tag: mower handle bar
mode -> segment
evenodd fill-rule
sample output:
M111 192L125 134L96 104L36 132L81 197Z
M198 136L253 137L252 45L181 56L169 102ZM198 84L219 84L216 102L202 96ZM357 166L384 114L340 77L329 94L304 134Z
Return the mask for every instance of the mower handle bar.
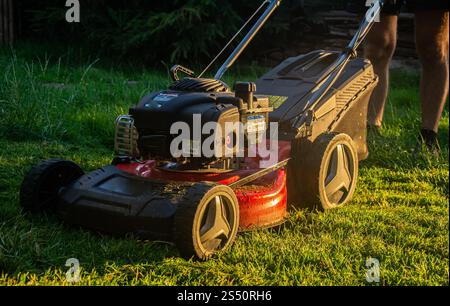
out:
M382 8L386 0L374 0L371 6L368 10L364 18L361 22L358 30L346 48L341 53L336 61L328 68L329 74L312 90L313 94L310 98L306 105L304 112L300 115L294 118L293 127L295 130L300 131L303 125L310 121L309 114L314 111L314 108L319 104L342 73L347 64L351 58L356 56L358 47L361 45L367 35L379 16Z
M232 53L222 65L216 73L214 77L215 79L220 80L223 76L226 71L232 66L244 50L266 22L280 4L282 0L265 0L263 4L269 4L264 12L253 26L239 44Z

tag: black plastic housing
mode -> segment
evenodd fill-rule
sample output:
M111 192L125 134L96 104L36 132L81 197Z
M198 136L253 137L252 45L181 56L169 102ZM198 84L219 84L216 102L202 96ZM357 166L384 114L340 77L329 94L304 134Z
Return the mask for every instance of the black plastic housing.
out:
M189 126L190 135L190 139L194 140L194 131L199 131L206 122L216 122L223 132L221 139L217 139L214 145L225 146L225 122L235 123L240 121L239 106L242 100L235 98L231 93L215 93L191 92L169 91L171 90L153 93L147 96L135 106L129 109L129 113L134 119L134 123L139 135L138 146L140 151L144 158L171 159L173 158L169 148L172 141L179 134L171 134L171 128L174 123L181 122ZM203 134L201 130L200 131L202 141L214 134L213 132ZM195 155L197 148L193 148L191 153L193 157L201 158ZM224 148L217 148L217 149L224 153ZM219 136L219 134L213 136Z
M57 212L62 219L70 224L86 226L91 229L114 234L136 233L143 238L172 240L173 224L173 219L178 203L192 184L188 183L161 182L142 178L122 171L114 166L107 166L85 175L66 188L60 191L59 196L60 201Z
M305 136L311 142L325 132L336 132L348 134L353 140L356 146L360 160L367 158L368 152L366 137L367 107L372 93L378 81L370 61L362 58L356 58L349 61L343 72L321 102L312 110L311 127L310 134ZM289 58L284 61L261 77L256 83L257 87L257 93L268 96L271 101L276 101L282 99L283 103L280 103L270 115L270 121L280 123L280 138L285 137L291 140L296 134L292 135L292 123L296 117L306 114L309 100L313 92L331 71L330 66L339 56L338 52L320 50Z

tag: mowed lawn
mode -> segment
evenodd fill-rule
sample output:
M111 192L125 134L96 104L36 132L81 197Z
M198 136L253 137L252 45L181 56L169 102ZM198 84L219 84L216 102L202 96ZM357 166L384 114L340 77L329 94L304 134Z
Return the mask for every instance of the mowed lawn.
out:
M37 45L13 50L0 48L0 285L65 285L66 259L76 258L81 262L81 285L375 285L366 281L366 259L375 257L380 263L380 285L449 285L449 174L448 143L449 117L447 104L440 127L441 156L437 158L423 154L415 157L412 153L420 124L418 91L419 75L413 72L395 72L392 78L392 89L386 111L386 118L381 137L370 137L370 158L361 164L359 184L354 200L346 207L324 213L300 211L294 212L284 226L275 230L263 230L240 234L233 248L225 254L205 262L187 261L178 257L177 249L169 243L144 241L131 237L111 237L64 225L53 216L27 216L22 214L18 202L18 191L23 175L38 161L53 157L61 157L75 161L88 171L109 163L113 156L114 119L148 92L167 87L170 82L166 73L128 67L116 71L101 60L89 59L77 62L72 58L80 58L76 50L69 51L58 57L33 54ZM226 81L231 84L237 79L248 80L255 79L259 68L238 69Z

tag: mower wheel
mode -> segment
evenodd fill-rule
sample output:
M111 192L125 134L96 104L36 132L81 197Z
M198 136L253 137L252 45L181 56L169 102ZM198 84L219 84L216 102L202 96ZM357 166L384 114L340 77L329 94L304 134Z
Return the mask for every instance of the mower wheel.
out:
M61 189L80 177L85 174L83 171L78 165L73 162L61 159L50 159L40 163L33 167L31 169L25 177L21 185L20 192L20 203L24 211L32 213L37 213L45 211L54 211L58 202L58 194Z
M233 244L237 234L239 225L239 206L238 201L233 191L230 187L223 185L217 185L203 182L196 184L188 190L182 201L178 206L175 216L174 232L175 242L182 256L187 259L194 258L203 260L207 259L216 254L224 251Z
M301 164L297 177L298 181L300 201L304 202L307 207L320 209L324 210L336 208L344 205L352 199L356 186L358 174L358 156L351 137L346 134L330 133L326 133L318 137L311 145L308 149Z

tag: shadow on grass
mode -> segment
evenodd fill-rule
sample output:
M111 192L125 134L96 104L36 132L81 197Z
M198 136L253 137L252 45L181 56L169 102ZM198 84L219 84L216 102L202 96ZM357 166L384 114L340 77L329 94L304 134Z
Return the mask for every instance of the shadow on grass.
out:
M14 276L18 276L24 273L32 273L41 274L51 269L60 269L64 271L68 270L65 265L66 261L71 258L76 258L79 262L84 271L95 271L100 274L106 273L111 265L119 266L128 265L151 265L161 262L165 259L179 256L177 250L174 245L168 242L143 240L131 234L123 235L111 235L88 230L75 226L66 224L53 215L45 215L33 216L26 214L19 213L15 217L1 224L2 233L4 237L0 259L1 272Z

